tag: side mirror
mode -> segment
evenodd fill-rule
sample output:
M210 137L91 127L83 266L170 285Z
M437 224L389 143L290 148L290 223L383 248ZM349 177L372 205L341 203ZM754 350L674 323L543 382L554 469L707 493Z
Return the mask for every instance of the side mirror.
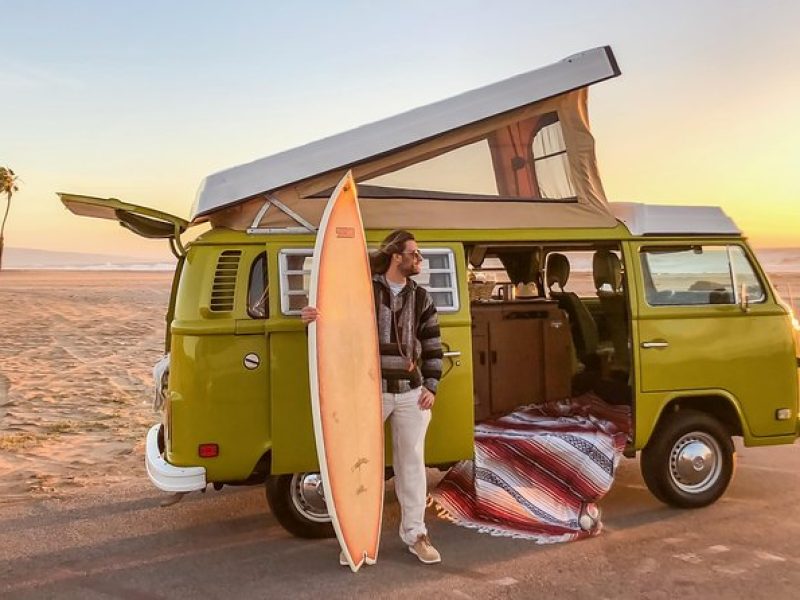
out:
M743 282L740 287L739 301L739 305L743 313L749 312L750 306L748 295L747 285Z

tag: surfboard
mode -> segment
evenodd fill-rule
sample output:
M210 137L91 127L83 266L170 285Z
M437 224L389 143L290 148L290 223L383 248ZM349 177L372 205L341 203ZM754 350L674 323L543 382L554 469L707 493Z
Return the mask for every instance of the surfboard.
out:
M319 310L319 318L309 326L309 368L312 410L316 446L327 505L339 543L351 569L355 572L364 564L374 564L377 559L383 508L384 486L384 451L380 364L373 290L365 237L354 179L349 171L338 185L326 206L317 235L313 258L308 304Z

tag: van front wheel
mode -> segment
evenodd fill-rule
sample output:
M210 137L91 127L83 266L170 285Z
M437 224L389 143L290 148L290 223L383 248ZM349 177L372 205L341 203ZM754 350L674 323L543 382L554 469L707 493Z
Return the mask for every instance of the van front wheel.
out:
M647 486L656 498L667 504L682 508L699 508L713 503L725 492L734 474L734 447L729 433L716 419L705 413L687 409L668 415L653 434L652 439L642 451L641 462L641 471Z
M304 538L327 538L335 535L325 501L321 475L317 473L296 473L284 475L269 476L266 481L266 496L273 514L280 524L293 535Z

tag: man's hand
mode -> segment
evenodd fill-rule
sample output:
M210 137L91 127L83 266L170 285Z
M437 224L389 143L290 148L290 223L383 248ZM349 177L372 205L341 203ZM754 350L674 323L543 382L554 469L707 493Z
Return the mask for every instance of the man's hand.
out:
M316 308L311 306L305 306L301 311L301 316L302 322L306 325L317 320L319 318L320 314Z
M423 386L418 403L419 407L424 410L430 410L434 404L435 400L435 395L429 390Z

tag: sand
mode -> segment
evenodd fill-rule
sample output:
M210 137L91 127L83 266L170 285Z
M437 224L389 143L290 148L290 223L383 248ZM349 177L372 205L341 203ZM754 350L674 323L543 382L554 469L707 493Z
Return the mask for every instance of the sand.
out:
M148 428L159 419L150 406L153 364L162 355L165 329L164 320L173 273L30 271L3 271L0 277L0 503L43 494L57 495L90 485L111 485L123 479L146 477L143 467L144 438Z
M152 394L152 365L162 356L165 326L164 321L172 276L170 272L146 273L136 272L0 271L0 502L15 502L37 497L59 497L90 488L109 487L147 478L143 464L145 432L159 419L150 406ZM800 273L787 274L775 273L770 277L785 295L790 285L795 295L795 306L800 308Z

